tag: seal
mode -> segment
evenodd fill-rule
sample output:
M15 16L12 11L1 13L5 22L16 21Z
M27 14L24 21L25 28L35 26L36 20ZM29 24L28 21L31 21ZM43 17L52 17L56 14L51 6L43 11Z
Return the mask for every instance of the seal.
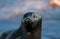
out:
M2 35L0 39L37 39L41 39L41 33L42 23L42 19L41 15L40 15L36 12L31 11L27 12L23 15L20 27L19 28L19 29L13 31L7 32L6 32L3 34ZM4 37L5 38L3 38L3 37Z
M42 22L42 18L38 13L34 12L28 12L23 16L22 27L23 29L26 33L26 38L24 39L41 39L41 32Z

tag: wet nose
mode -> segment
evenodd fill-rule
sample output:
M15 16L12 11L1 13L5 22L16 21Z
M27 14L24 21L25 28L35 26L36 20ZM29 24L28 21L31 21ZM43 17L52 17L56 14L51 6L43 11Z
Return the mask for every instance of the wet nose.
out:
M32 21L32 19L31 18L27 18L26 17L25 22L29 23L27 22L31 23Z

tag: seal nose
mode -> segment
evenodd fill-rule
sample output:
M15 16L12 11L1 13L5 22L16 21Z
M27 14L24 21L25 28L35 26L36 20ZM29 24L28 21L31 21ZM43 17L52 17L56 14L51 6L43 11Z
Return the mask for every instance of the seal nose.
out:
M25 22L29 23L32 23L32 19L28 18L27 19L26 17Z

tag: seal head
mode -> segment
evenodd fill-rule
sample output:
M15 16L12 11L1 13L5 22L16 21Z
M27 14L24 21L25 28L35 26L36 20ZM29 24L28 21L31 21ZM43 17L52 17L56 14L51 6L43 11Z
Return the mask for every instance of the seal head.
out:
M32 12L27 12L23 17L23 24L25 25L24 28L25 28L27 32L32 32L33 31L38 27L39 23L41 20L42 19L40 15L36 13Z

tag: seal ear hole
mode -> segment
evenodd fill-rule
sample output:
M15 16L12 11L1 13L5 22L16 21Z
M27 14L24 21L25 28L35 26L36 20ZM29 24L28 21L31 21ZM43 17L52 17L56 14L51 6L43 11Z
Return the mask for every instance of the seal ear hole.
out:
M33 14L32 16L35 18L38 18Z

